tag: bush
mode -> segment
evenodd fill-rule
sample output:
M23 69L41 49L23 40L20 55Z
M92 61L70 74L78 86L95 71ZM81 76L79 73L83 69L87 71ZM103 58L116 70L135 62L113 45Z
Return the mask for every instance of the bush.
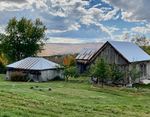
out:
M131 78L131 83L135 83L133 82L138 78L140 78L140 74L141 72L140 71L136 69L136 65L133 65L133 67L129 72L129 74Z
M6 66L1 64L0 65L0 74L2 74L6 73Z
M74 77L75 78L79 76L78 71L77 73L77 68L74 66L69 66L65 68L64 73L64 75L67 82L69 77Z
M56 76L55 78L50 81L62 81L65 80L60 77L60 76Z
M125 72L124 72L120 70L119 69L117 65L110 65L110 77L113 83L116 84L120 84L121 83L122 85L123 81L125 75Z
M97 78L98 82L97 80L98 84L99 82L103 82L102 83L103 86L103 83L112 84L110 83L117 84L121 84L125 83L123 81L125 73L126 72L121 71L117 65L110 65L105 62L104 59L97 59L96 63L92 65L90 69L90 73L93 78Z
M140 88L149 88L150 90L150 84L146 84L148 85L144 84L135 83L134 82L133 87Z
M12 72L10 77L12 78L9 80L14 81L28 81L27 75L25 73L19 72Z
M95 64L92 65L90 69L91 76L97 78L99 84L100 81L102 84L102 88L105 80L106 81L109 76L109 65L103 60L105 59L97 59Z

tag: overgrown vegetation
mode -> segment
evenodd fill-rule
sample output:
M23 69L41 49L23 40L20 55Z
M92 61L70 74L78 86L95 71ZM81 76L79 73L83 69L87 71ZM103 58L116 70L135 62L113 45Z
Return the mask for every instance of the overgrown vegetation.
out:
M140 71L136 69L136 65L133 65L133 68L129 71L129 75L131 78L131 83L133 84L136 79L140 77L140 73L142 73Z
M18 81L16 82L24 81L28 81L30 79L26 77L28 76L24 73L20 72L15 71L17 72L12 72L10 76L11 76L11 79L9 80L14 81Z
M133 84L136 79L140 77L140 70L139 72L136 68L136 65L133 65L131 70L128 71L122 70L121 66L120 66L113 64L110 65L105 62L104 59L97 59L96 61L91 67L89 71L90 71L90 76L91 74L92 79L97 79L97 81L98 85L101 81L103 87L103 85L104 83L109 84L107 83L112 84L119 85L117 84L123 85L127 84L128 79L125 78L129 78L129 83Z
M99 84L101 80L102 86L103 88L104 80L105 79L109 77L109 67L108 66L103 59L97 59L95 64L92 65L90 70L91 76L97 78L98 82L98 84Z
M78 74L76 66L66 66L64 70L64 72L65 80L68 81L69 79L69 77L73 77L74 78L78 77Z
M65 80L68 81L69 79L69 77L71 77L75 78L79 76L78 71L76 65L75 57L71 55L67 55L69 56L65 56L64 59L63 64L65 68L64 70Z
M119 84L119 82L123 82L121 83L124 84L124 80L123 79L125 76L125 72L120 70L119 69L117 65L113 64L114 65L109 65L109 69L110 69L109 71L110 73L109 72L110 76L109 76L112 81L113 84Z

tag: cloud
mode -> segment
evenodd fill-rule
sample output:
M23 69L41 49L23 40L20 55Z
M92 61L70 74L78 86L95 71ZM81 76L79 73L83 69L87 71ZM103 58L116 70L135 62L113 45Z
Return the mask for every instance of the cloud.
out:
M6 24L10 18L14 17L14 16L18 18L25 17L33 20L36 18L40 18L44 23L48 29L46 33L50 37L54 37L54 36L58 37L63 36L67 38L77 36L81 38L99 38L102 36L114 39L113 34L113 33L119 30L116 26L109 26L109 27L103 24L103 22L118 19L118 12L121 10L117 7L109 7L109 2L108 2L104 4L108 4L106 6L101 3L100 2L93 5L90 5L90 1L76 0L8 0L4 1L0 0L0 19L1 17L0 23L2 24Z
M116 0L107 0L107 1L114 6L118 7L118 8L122 9L123 13L122 11L122 17L124 20L133 22L134 21L150 21L149 8L150 0L118 0L120 1Z
M0 28L0 33L5 33L5 25L1 25Z
M23 16L31 18L33 18L33 19L37 17L43 20L47 26L49 31L47 32L52 33L60 33L74 30L75 31L79 30L79 28L83 25L91 26L95 25L95 26L99 27L99 31L101 31L107 33L109 36L111 32L100 22L103 21L110 20L114 18L118 11L118 8L115 8L111 10L107 10L103 8L101 9L96 7L101 5L100 3L90 8L86 9L85 6L88 5L89 5L89 1L75 0L28 0L16 0L10 1L12 0L7 0L4 2L2 2L0 9L0 11L8 11L10 12L15 11L14 14L15 16L19 17ZM25 15L27 14L31 14L29 16ZM16 14L19 14L19 16L17 15Z
M131 28L131 31L134 32L138 33L147 34L149 33L150 35L150 24L145 25L147 26L138 26Z
M0 11L13 11L20 10L25 8L29 8L28 1L26 0L0 0Z
M47 30L46 33L62 33L74 30L79 30L79 29L81 26L77 23L71 25L69 25L71 26L67 28L69 29L63 30L57 29Z
M82 43L87 42L85 40L72 38L68 38L56 37L52 37L46 42L49 43Z
M113 33L120 30L120 29L114 26L114 27L107 26L107 28L111 31L109 32Z
M0 0L0 2L5 2L18 3L26 3L28 1L26 0Z

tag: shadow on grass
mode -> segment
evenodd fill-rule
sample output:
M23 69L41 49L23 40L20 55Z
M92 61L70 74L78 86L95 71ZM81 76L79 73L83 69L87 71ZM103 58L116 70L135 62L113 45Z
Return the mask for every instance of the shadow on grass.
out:
M147 84L141 84L135 83L137 84L133 84L133 87L138 88L146 88L150 89L150 84L145 85Z

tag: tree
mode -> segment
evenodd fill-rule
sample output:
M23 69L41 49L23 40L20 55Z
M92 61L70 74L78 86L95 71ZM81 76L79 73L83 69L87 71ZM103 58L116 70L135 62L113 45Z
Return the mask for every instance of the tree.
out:
M124 81L124 77L126 72L122 70L119 69L119 66L118 66L114 64L110 65L110 77L113 83L117 84L121 81Z
M144 36L146 35L134 35L131 40L134 44L135 43L141 47L149 45L149 40Z
M130 83L133 84L136 79L139 78L140 78L140 71L138 70L137 69L135 64L133 64L133 66L131 70L129 71L129 75L131 79L129 80L131 80Z
M63 60L63 64L66 66L75 66L76 62L75 60L75 56L73 55L66 55Z
M0 53L0 73L4 73L6 70L6 65L8 62L6 58L3 53Z
M90 69L92 77L96 77L98 80L98 85L101 79L102 85L103 88L104 80L105 79L108 77L109 73L108 74L109 68L109 66L105 63L104 59L97 59L95 64L92 65Z
M37 54L40 50L41 51L44 44L43 41L45 38L45 32L46 28L43 24L39 19L36 19L36 20L32 22L32 21L25 18L21 18L20 20L15 19L17 18L13 18L11 19L10 19L7 25L5 34L1 34L0 39L1 43L0 44L1 50L5 55L8 59L10 63L11 62L16 61L29 56L33 56Z
M65 80L68 81L69 77L77 77L78 76L77 69L75 66L66 66L64 72Z
M143 49L143 50L149 54L150 54L150 47L149 43L150 45L150 40L145 37L145 35L134 35L131 40L134 44L135 43Z

